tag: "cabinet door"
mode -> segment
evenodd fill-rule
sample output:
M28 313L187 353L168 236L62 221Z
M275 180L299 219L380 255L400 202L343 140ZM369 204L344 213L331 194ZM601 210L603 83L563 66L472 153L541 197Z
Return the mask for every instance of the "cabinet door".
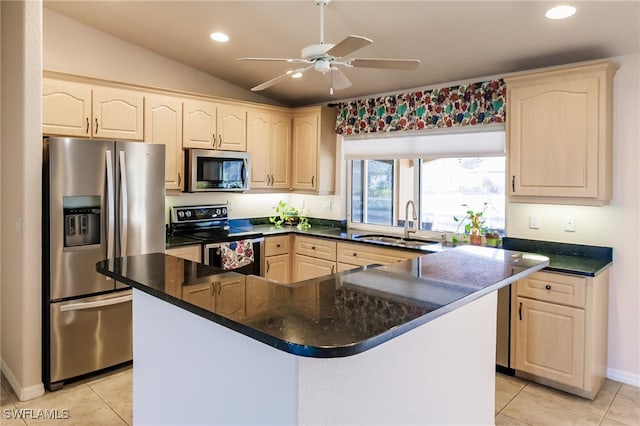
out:
M214 284L215 302L214 307L214 311L228 318L238 320L245 317L246 294L245 281L245 276L237 273L230 274L222 274Z
M216 131L216 115L217 111L215 103L190 100L185 100L183 104L183 135L182 144L183 148L192 148L213 149L214 145L217 140Z
M598 197L598 152L600 129L598 96L599 92L599 79L595 76L575 77L569 76L562 79L536 81L529 85L511 87L509 94L509 129L508 133L510 152L509 157L511 177L510 188L513 195L571 197Z
M249 111L247 115L247 150L251 155L250 163L251 165L251 189L257 189L268 188L271 182L270 171L270 134L269 130L270 124L269 112L255 111Z
M246 284L246 319L253 319L260 316L269 309L270 305L269 303L270 299L269 295L272 288L272 284L266 282L261 278L251 275L245 276Z
M246 151L246 128L247 112L246 108L228 105L218 105L218 112L217 126L218 136L218 141L215 149L234 151Z
M516 301L516 324L515 336L516 342L515 369L572 386L583 387L584 375L585 328L585 310L518 297Z
M290 254L284 254L265 258L265 278L276 281L286 283L291 282L291 271Z
M276 115L272 114L270 128L271 132L270 151L270 179L272 188L287 189L291 186L290 172L291 168L291 117L284 115Z
M144 97L142 93L132 91L103 87L95 87L93 90L92 107L93 111L93 126L92 137L109 138L128 140L143 140L143 121L144 117L143 113Z
M185 286L182 287L182 299L187 302L200 307L207 310L211 310L212 299L213 295L212 286L210 283L197 284Z
M298 254L294 254L293 282L295 282L318 277L333 274L336 270L336 262L311 257Z
M318 124L319 118L317 114L313 115L295 117L293 120L293 134L292 185L293 189L304 190L316 190L318 131Z
M195 262L201 262L201 245L193 245L177 247L166 249L165 253L173 256L178 257L189 260Z
M43 135L56 135L90 137L91 133L91 88L87 85L55 81L57 80L43 79L42 107L43 121Z
M166 96L154 95L146 97L145 118L145 142L157 143L165 145L165 189L182 189L182 175L183 165L182 142L182 103L180 99Z

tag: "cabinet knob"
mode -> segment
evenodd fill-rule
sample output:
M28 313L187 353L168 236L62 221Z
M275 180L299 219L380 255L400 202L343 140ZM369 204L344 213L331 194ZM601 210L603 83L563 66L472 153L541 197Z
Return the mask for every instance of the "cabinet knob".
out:
M312 246L311 248L312 250L316 250L316 246Z
M88 135L89 131L90 121L88 117L86 119L86 132Z
M545 284L545 289L547 290L551 290L551 285L547 284L546 286Z
M355 257L357 256L357 253L355 252L351 254Z
M99 127L98 123L98 119L96 117L95 122L95 132L97 135Z
M281 247L281 244L277 244L276 247L279 248Z

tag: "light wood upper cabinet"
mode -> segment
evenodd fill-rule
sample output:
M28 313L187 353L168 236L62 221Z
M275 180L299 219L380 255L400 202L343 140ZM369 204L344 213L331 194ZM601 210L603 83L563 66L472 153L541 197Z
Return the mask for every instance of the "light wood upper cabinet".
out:
M189 99L184 99L183 119L184 125L182 147L187 148L194 148L239 151L246 151L246 108L239 106Z
M94 87L92 100L93 126L92 136L98 138L108 138L143 141L144 96L141 92L105 87Z
M247 116L247 151L251 153L251 189L286 189L290 188L291 150L291 119L289 115L257 110L249 110Z
M84 84L60 81L44 78L43 83L42 107L43 121L43 135L57 135L87 137L91 137L91 86Z
M509 178L508 182L511 201L582 204L606 204L611 196L612 136L612 92L615 67L611 62L598 63L532 73L505 78L507 89L507 125Z
M148 95L146 99L144 127L145 129L145 142L149 142L165 145L165 185L166 189L176 189L181 190L183 182L182 176L183 170L182 137L182 103L181 99L173 97L158 95Z
M120 139L125 140L143 140L144 96L141 92L134 91L45 78L43 82L43 134L54 135Z
M247 151L246 139L247 108L240 106L222 104L218 106L217 132L218 132L216 149L234 151Z
M213 149L217 143L216 129L217 111L216 104L211 102L199 101L189 99L183 101L183 131L182 144L183 148L190 148Z
M336 142L335 125L336 111L325 107L300 108L294 111L293 122L293 128L292 189L321 194L330 194L335 192Z
M512 300L511 319L511 363L518 376L591 399L595 397L606 379L607 360L608 308L608 269L594 277L577 276L540 271L514 283L515 296Z

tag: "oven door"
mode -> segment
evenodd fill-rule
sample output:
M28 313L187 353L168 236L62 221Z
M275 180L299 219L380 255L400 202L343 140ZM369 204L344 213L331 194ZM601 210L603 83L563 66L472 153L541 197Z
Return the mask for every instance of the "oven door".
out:
M253 246L254 258L254 262L236 269L232 269L231 271L241 273L247 275L254 275L261 276L263 260L262 257L264 241L264 237L259 238L252 238L251 241ZM213 266L223 269L221 254L221 243L212 243L204 245L204 263ZM244 239L239 238L234 241L240 241Z

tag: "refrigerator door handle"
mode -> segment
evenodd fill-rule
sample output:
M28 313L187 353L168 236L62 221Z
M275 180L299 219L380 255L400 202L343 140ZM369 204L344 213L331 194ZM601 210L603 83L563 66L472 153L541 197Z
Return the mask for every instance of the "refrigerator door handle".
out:
M132 295L128 293L128 295L120 297L88 302L84 302L65 305L60 307L60 312L74 311L88 309L96 308L120 304L128 302L132 300Z
M115 236L115 218L114 195L114 177L112 153L112 150L106 150L105 156L107 179L107 192L106 196L107 206L107 259L113 259L115 254L115 248L114 244Z
M121 247L120 256L123 257L127 256L127 241L128 219L128 205L127 180L126 171L125 152L120 150L119 154L121 186L120 191L121 221L120 238Z

